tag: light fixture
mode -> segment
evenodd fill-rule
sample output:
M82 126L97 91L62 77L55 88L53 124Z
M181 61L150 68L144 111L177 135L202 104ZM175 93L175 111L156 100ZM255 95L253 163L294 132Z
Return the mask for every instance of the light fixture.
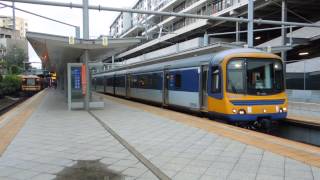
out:
M242 115L246 114L246 111L242 109L241 109L238 111L240 115Z
M256 38L255 36L255 40L260 40L261 38L261 36L257 36Z
M309 52L303 52L299 53L299 56L302 56L309 55Z

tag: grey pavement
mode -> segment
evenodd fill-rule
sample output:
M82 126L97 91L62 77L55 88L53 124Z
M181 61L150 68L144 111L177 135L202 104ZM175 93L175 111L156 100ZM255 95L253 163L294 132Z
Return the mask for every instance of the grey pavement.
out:
M285 180L290 179L309 180L320 180L320 169L258 148L235 141L231 139L180 123L140 110L106 100L106 106L105 110L97 110L91 111L102 120L163 172L173 179L199 179L203 180L228 179ZM67 111L64 95L54 90L50 90L39 107L29 119L0 159L0 179L35 179L44 180L57 178L64 169L72 167L80 160L98 160L106 166L109 170L124 175L125 179L157 179L157 177L114 138L88 113L84 111Z
M124 175L125 179L158 179L154 175L115 139L101 127L96 120L85 111L67 111L65 100L62 94L51 89L48 94L44 99L39 108L29 119L5 152L0 158L0 179L10 179L14 180L27 179L36 179L38 180L55 179L60 172L67 167L71 167L76 164L78 160L99 160L111 171Z
M92 112L116 131L119 135L125 139L140 152L169 176L173 179L233 179L279 180L295 179L314 180L320 180L319 168L308 165L302 162L296 161L286 157L275 154L271 152L238 142L234 140L196 128L150 113L105 99L106 106L106 110L96 110Z

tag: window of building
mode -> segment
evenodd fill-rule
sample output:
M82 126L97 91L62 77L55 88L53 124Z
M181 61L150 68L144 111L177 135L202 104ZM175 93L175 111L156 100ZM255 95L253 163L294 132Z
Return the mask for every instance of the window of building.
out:
M10 39L11 37L11 35L5 35L5 39L6 38Z
M178 22L173 23L173 31L174 31L181 28L185 26L185 18L183 18L177 21Z
M185 10L185 1L181 3L173 8L173 12L179 12L183 10L184 8Z

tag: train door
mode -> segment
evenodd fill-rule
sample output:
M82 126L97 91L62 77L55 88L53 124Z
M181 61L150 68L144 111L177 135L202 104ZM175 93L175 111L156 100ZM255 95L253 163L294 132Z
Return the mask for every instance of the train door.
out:
M201 81L200 86L200 91L199 91L200 93L201 109L206 111L207 110L208 102L208 90L207 92L208 86L208 69L209 71L208 65L203 65L201 66L200 83Z
M166 69L164 69L163 74L163 105L168 105L169 101L168 97L169 85L169 71Z
M130 96L130 89L131 75L127 74L126 79L126 97L129 98Z

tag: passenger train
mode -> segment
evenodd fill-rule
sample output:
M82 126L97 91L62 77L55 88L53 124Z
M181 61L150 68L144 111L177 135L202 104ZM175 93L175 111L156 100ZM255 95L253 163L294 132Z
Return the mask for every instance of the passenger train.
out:
M244 48L226 50L216 53L202 55L183 58L165 62L143 63L119 68L102 73L93 75L94 86L97 92L101 92L123 97L155 103L163 106L178 107L194 111L205 112L211 117L237 123L267 122L285 119L287 115L288 101L285 91L284 74L284 66L280 56L254 49Z
M21 89L23 93L28 94L33 94L38 92L42 89L42 85L41 78L37 76L33 75L22 75L20 76L22 81L21 85Z

